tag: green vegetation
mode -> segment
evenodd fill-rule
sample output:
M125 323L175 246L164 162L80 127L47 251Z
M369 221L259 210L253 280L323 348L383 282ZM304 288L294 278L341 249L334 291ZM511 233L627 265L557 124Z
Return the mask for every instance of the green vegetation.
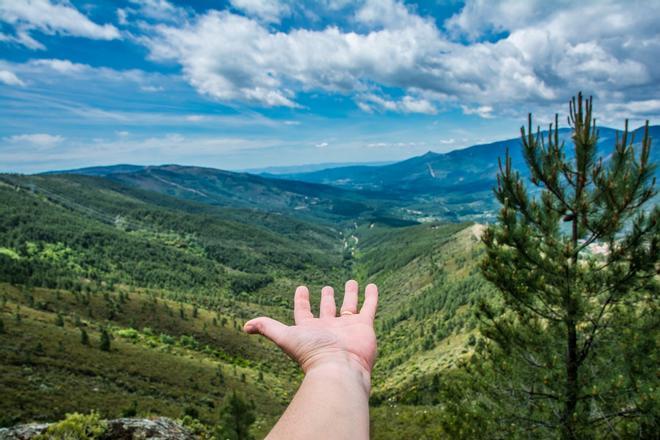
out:
M217 438L232 440L251 440L253 438L249 431L250 426L254 423L255 419L254 412L254 408L243 400L234 391L226 400L220 411L221 413L220 422L215 434Z
M483 264L484 276L498 287L497 301L482 301L482 333L489 339L483 354L465 373L462 389L450 387L451 410L447 425L453 437L472 437L476 431L489 438L551 438L574 439L597 438L652 438L658 433L657 323L660 228L658 206L644 213L645 204L655 196L654 165L649 162L651 142L646 131L637 149L626 128L618 139L614 153L607 161L597 158L598 133L592 115L592 102L579 96L571 102L570 120L574 147L573 159L567 160L558 132L557 116L546 140L533 132L531 114L528 127L521 130L525 157L531 172L531 182L539 191L528 192L519 173L513 170L508 155L501 165L496 195L502 206L498 224L489 227L483 236L487 254ZM594 243L604 244L607 250L593 254L587 248Z
M63 421L53 426L52 436L98 435L102 418L166 416L176 419L200 438L263 438L294 394L302 375L287 357L265 340L241 332L246 319L265 314L290 323L292 294L297 284L307 284L314 293L327 283L340 290L347 278L378 283L382 297L376 322L380 354L373 373L372 438L557 438L563 425L564 437L644 437L657 432L658 407L657 350L657 220L627 221L648 194L632 178L653 173L642 157L632 162L632 151L624 139L609 164L601 166L593 159L595 140L586 134L576 138L591 150L566 158L552 144L541 150L532 135L524 154L538 169L530 174L541 190L528 194L506 161L498 197L505 206L498 227L466 223L410 222L423 213L398 208L384 195L282 181L270 187L267 179L203 169L171 166L103 177L58 174L37 176L0 175L0 427L31 421ZM578 198L571 184L557 187L569 209L562 208L547 183L555 186L556 171L588 177ZM576 393L568 387L567 351L572 327L581 353ZM601 231L594 242L609 242L609 255L591 251L588 240L594 230ZM480 207L467 202L457 218L468 218ZM429 202L422 193L413 203L420 209ZM629 210L616 211L625 200ZM577 243L572 235L573 223L577 228Z
M383 283L387 292L379 315L382 353L374 379L374 405L391 398L405 403L436 402L429 388L416 386L432 379L463 357L463 332L475 326L466 308L473 285L464 281L476 274L477 237L467 225L426 225L394 227L383 221L325 225L276 214L205 205L135 189L100 178L56 175L52 176L1 176L0 195L5 202L0 208L0 246L13 252L1 252L1 313L6 332L0 336L3 376L0 381L2 425L33 420L59 420L67 413L97 410L105 419L126 414L186 417L186 410L196 409L195 426L201 423L211 433L220 423L220 404L235 391L254 407L255 422L251 426L252 436L263 436L283 409L301 376L290 360L265 341L241 333L244 320L264 313L290 321L291 294L298 283L306 283L317 292L325 282L339 287L353 274L363 284L372 280ZM429 329L425 351L417 353L419 333L409 331L420 326ZM434 329L434 321L444 319L441 302L447 306L447 322ZM382 260L382 247L397 249ZM109 342L109 352L101 349L101 340ZM434 362L436 352L444 361ZM414 383L414 396L408 391Z
M35 440L94 440L100 437L107 429L107 425L100 417L98 413L93 411L86 415L77 413L67 414L65 419L50 426L44 434L37 436Z
M102 327L100 335L100 342L99 346L100 350L104 351L109 352L111 348L111 344L110 337L106 329Z

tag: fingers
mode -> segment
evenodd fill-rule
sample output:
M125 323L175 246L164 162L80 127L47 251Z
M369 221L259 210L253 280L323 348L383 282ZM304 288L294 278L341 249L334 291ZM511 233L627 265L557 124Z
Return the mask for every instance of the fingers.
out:
M375 318L378 300L378 287L374 284L368 284L365 290L365 299L363 305L361 309L360 314L365 316L372 320Z
M294 320L297 325L305 320L313 318L309 298L309 292L306 286L300 286L295 290L294 301Z
M319 315L320 318L336 318L336 308L334 296L334 292L333 288L329 286L324 286L321 292L320 312Z
M244 326L244 331L250 334L260 334L266 337L278 345L281 345L285 338L286 331L288 327L279 321L266 317L260 317L249 321Z
M345 292L343 302L340 311L341 313L348 312L355 314L357 313L358 295L358 283L354 280L348 280L345 285Z

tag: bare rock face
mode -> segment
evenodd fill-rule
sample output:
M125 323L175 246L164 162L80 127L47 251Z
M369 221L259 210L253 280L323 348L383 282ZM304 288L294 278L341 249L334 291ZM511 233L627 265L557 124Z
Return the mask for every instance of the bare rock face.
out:
M186 440L195 438L188 430L171 419L162 417L153 419L136 419L126 418L111 420L108 421L107 430L101 435L100 440ZM20 425L10 428L0 429L0 440L29 440L40 434L44 433L50 425L48 424L28 424L24 425Z

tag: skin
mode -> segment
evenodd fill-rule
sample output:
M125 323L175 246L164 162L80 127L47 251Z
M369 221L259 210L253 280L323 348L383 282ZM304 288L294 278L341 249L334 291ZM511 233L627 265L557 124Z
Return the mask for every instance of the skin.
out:
M270 440L289 439L352 439L357 440L369 438L369 409L368 405L371 372L376 356L376 339L373 325L378 299L377 285L370 284L366 287L363 305L358 314L358 283L352 279L346 283L344 298L338 317L333 288L327 287L322 288L319 317L315 318L311 311L308 289L303 285L296 289L294 300L294 315L295 325L289 326L268 317L261 317L248 321L243 329L250 334L260 334L271 340L300 365L305 374L304 380L289 406L266 438Z

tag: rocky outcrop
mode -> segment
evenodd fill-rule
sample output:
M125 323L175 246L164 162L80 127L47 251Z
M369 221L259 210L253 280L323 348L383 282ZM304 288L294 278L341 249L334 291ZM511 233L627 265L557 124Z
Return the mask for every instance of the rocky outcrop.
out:
M107 420L107 430L98 438L101 440L186 440L195 438L188 430L176 422L167 418L161 417L153 419L136 419L126 418L111 420ZM26 424L8 428L0 429L0 440L29 440L46 431L50 425L48 424Z

